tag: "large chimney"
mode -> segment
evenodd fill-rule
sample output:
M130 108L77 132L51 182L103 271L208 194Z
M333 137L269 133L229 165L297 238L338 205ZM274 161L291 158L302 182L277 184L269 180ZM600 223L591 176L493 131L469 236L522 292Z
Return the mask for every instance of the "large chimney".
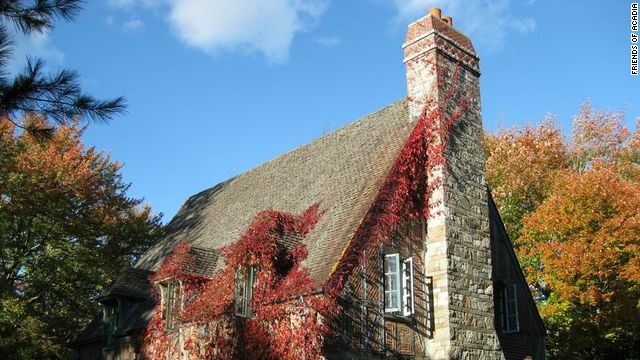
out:
M503 359L494 325L494 311L488 206L479 87L479 60L469 38L454 28L452 17L443 16L440 9L434 8L424 17L409 25L406 41L403 46L407 75L410 121L417 121L424 107L432 109L440 107L447 117L461 108L456 97L449 99L452 87L457 86L459 97L471 97L463 116L454 123L449 134L445 156L445 170L441 168L428 175L430 179L443 177L442 185L435 191L433 200L439 200L438 214L428 220L425 261L427 276L432 278L433 288L434 334L427 342L427 357L433 359Z

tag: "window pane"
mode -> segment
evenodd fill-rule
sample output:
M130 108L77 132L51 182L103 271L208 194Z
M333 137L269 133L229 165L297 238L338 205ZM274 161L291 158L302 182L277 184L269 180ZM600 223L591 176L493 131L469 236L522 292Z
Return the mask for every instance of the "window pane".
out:
M385 311L391 312L400 310L400 271L399 254L389 254L384 256L384 279L385 301Z
M166 328L167 331L172 329L173 321L172 315L175 299L175 286L173 280L168 282L166 290L165 316Z
M392 255L390 256L386 256L385 259L385 273L394 273L398 271L398 256L396 255Z
M500 305L501 303L501 312L500 316L503 330L507 332L515 332L519 331L517 300L517 289L516 284L509 284L504 286L501 290Z
M251 302L256 272L256 268L252 266L244 266L236 270L234 286L234 311L236 316L247 317L251 316L250 302Z
M396 274L386 275L386 291L393 291L398 290L397 277L397 275Z
M391 292L385 292L385 308L388 309L397 309L398 307L399 300L398 296L398 292L393 291Z
M391 307L393 308L397 308L399 304L399 299L398 292L392 292L391 295Z
M511 302L515 301L515 288L512 286L508 286L506 287L507 295L507 299L510 303Z
M509 331L517 331L517 320L516 316L510 316L508 320L508 327Z

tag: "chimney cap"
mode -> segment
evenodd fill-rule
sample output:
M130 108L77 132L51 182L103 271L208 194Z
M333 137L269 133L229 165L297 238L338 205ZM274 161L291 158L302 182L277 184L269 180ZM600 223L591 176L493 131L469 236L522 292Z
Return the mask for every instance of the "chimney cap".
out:
M441 18L441 9L436 7L435 7L428 9L428 14L429 14L439 19Z
M443 15L442 20L450 26L453 26L453 20L451 16L444 16Z

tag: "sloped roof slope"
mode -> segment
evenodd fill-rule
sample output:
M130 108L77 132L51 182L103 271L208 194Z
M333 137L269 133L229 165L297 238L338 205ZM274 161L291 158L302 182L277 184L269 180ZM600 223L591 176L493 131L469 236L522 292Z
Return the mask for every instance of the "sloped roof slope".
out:
M179 242L188 242L197 247L216 249L232 244L240 238L258 212L269 209L299 214L315 203L320 203L320 209L324 214L314 228L303 240L307 246L309 253L304 265L309 269L312 279L326 280L371 205L378 191L413 127L409 120L407 104L404 99L359 120L259 166L189 198L167 226L161 239L136 264L137 268L154 271Z
M189 250L189 255L193 256L193 260L191 263L185 264L186 269L183 269L187 272L204 276L212 276L217 266L217 262L220 256L220 252L214 249L208 249L192 246Z
M101 298L112 296L122 296L143 299L149 297L150 293L149 294L150 285L148 279L152 272L142 269L126 268L114 282L102 295Z
M134 309L127 318L121 319L121 323L116 334L118 336L124 336L135 333L141 329L146 328L154 313L154 309L156 305L154 297L148 297L141 301L134 301L127 304ZM92 320L69 344L72 348L77 348L89 343L98 343L104 339L103 316L102 308Z

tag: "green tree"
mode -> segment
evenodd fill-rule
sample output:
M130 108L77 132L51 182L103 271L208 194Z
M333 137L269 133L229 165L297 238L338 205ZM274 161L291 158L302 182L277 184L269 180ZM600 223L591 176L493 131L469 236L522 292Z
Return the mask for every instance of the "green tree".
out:
M22 72L12 77L7 75L6 68L11 59L13 43L12 29L27 34L50 31L58 18L68 21L73 19L81 8L82 0L34 0L28 1L0 0L0 116L33 133L49 137L52 128L34 128L35 123L21 124L14 119L22 119L25 113L36 112L45 116L58 124L63 122L67 119L84 116L94 120L107 121L115 114L125 110L124 99L120 97L101 101L81 91L78 79L78 74L69 70L63 70L53 75L45 74L43 70L43 61L30 59Z
M538 306L548 329L547 346L549 359L587 358L592 359L640 359L640 249L640 128L633 133L623 125L624 113L597 110L586 101L574 118L571 136L564 139L557 125L548 121L540 125L504 130L495 135L487 134L486 139L488 181L507 226L529 283L537 289L540 300Z
M83 146L80 139L82 132L77 121L69 124L62 123L53 131L49 140L45 141L28 132L17 132L13 123L2 118L0 125L0 350L4 359L24 359L65 358L66 344L91 318L97 310L97 297L124 266L131 264L154 240L160 228L160 216L153 215L149 206L140 207L141 201L126 196L128 185L123 183L120 173L121 166L102 153ZM47 126L43 118L32 116L24 123L34 128L42 128Z

